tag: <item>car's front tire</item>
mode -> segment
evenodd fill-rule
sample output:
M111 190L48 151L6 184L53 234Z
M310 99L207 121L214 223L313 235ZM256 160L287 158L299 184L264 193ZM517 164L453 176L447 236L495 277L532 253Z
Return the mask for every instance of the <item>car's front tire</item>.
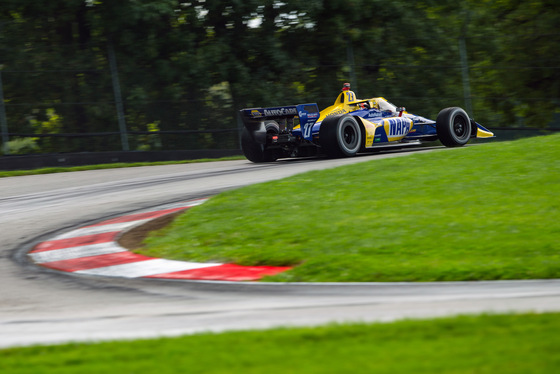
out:
M438 137L442 144L448 147L457 147L467 144L471 136L472 128L471 120L467 114L462 108L456 107L450 107L440 111L436 119L436 129Z
M322 122L319 133L319 142L324 153L330 157L348 157L355 156L361 148L363 143L360 125L356 119L350 115L328 117Z

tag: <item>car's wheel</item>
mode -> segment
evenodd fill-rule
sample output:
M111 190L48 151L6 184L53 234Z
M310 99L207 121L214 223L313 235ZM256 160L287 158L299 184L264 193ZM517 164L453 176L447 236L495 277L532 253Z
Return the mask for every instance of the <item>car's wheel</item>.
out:
M251 161L256 163L267 162L271 162L275 161L279 156L278 152L273 149L267 149L266 144L261 144L255 141L247 129L243 128L241 139L241 144L243 152L246 158ZM279 125L275 122L269 122L265 124L265 126L267 133L279 134Z
M458 107L451 107L442 110L438 115L436 121L436 128L438 137L442 144L448 147L456 147L465 145L469 140L471 136L472 127L470 118L464 110Z
M328 157L348 157L356 155L362 146L362 133L360 125L354 117L349 115L328 117L322 122L319 133L319 141L323 151Z

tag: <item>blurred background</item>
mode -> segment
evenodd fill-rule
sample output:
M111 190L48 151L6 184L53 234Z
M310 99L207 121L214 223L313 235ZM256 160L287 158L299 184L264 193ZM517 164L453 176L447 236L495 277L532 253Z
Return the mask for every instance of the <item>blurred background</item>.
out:
M320 108L331 105L344 82L350 82L359 98L382 96L398 106L405 106L408 111L434 119L443 107L462 106L480 124L494 130L503 139L556 131L560 126L560 3L556 1L485 0L443 1L317 0L108 0L3 0L0 9L0 124L3 156L73 152L140 151L215 149L239 149L239 108L318 102Z

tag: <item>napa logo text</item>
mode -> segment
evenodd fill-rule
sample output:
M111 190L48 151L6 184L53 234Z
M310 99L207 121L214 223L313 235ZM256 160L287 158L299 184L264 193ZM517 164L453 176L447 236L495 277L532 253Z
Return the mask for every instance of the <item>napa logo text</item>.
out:
M400 136L405 135L409 132L410 128L410 121L409 119L401 118L392 118L390 119L385 120L387 121L385 122L389 124L389 136L391 137L396 136Z
M262 117L264 115L258 110L252 110L251 112L251 116L254 118Z

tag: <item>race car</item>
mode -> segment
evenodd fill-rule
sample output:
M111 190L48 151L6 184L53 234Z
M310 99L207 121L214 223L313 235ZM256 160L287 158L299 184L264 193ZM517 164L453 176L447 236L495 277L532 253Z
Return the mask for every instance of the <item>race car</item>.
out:
M447 147L456 147L466 145L471 138L487 138L494 137L493 133L470 118L464 110L458 107L450 107L440 111L435 121L407 112L404 107L397 107L382 97L358 100L349 83L345 83L334 104L320 111L316 103L264 108L247 108L239 111L244 124L241 141L243 151L248 160L255 162L271 162L280 158L293 157L306 157L324 154L329 157L351 157L358 153L390 146L418 145L426 141L438 140Z

